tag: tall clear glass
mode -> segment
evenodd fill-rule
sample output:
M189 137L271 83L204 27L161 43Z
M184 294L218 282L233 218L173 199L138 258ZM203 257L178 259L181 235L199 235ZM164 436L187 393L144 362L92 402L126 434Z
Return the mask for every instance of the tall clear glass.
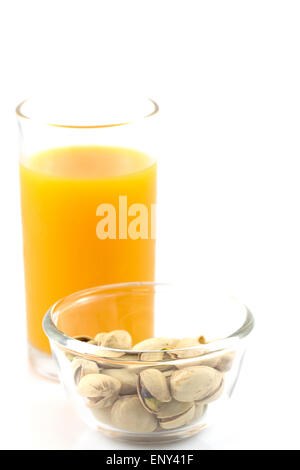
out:
M28 341L30 361L39 373L50 376L56 375L50 352L49 343L42 329L42 319L46 311L55 301L78 290L106 284L135 281L155 281L155 237L157 146L159 142L157 121L158 107L153 100L113 95L98 96L92 100L61 97L26 100L16 108L20 132L20 173ZM135 343L153 335L153 320L150 310L135 329ZM122 312L110 313L106 328L113 329L123 315L123 324L126 329L126 307Z

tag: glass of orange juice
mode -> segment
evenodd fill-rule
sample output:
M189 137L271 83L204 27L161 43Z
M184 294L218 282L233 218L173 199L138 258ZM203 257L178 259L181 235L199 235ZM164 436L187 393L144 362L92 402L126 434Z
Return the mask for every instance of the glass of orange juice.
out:
M152 100L113 95L98 96L92 100L56 97L26 100L16 108L20 132L20 171L27 323L29 358L35 370L44 375L54 376L56 372L50 353L49 343L42 329L42 318L49 307L59 299L76 291L96 286L135 281L154 281L155 271L155 236L157 149L157 123L158 105ZM153 320L151 310L132 332L135 343L153 335ZM104 331L117 328L120 323L126 329L126 307L116 319L111 311L105 320Z

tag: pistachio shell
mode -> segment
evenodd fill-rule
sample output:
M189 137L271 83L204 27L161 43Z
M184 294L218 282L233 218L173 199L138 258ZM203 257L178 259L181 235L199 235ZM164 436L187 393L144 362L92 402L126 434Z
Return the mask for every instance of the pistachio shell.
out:
M173 400L169 402L164 404L158 412L156 416L160 419L173 418L178 416L184 413L189 410L193 407L193 402L180 402L173 399Z
M142 363L141 364L133 365L134 364L130 365L127 366L130 371L138 375L139 374L144 370L148 368L149 366L150 365L146 365Z
M167 402L171 401L171 397L169 389L167 384L166 379L162 372L157 369L150 368L141 372L140 376L140 380L142 384L147 390L150 394L160 401Z
M203 354L204 355L193 358L190 359L188 367L197 366L207 366L215 369L219 361L219 357L215 356L211 357L208 353L209 352L203 350ZM181 363L176 364L176 368L181 369L186 368L186 363L184 362L179 362Z
M95 362L87 360L81 358L77 358L72 361L72 366L74 378L75 383L78 384L81 379L85 376L91 374L97 374L99 371L98 365Z
M220 388L223 379L223 375L215 369L205 366L195 366L175 371L170 378L170 384L172 396L177 400L185 402L188 401L199 401L211 396Z
M166 377L158 369L148 368L141 372L139 376L138 383L138 394L141 401L143 405L148 411L155 412L159 410L163 403L171 401L171 397Z
M168 360L167 350L174 347L178 341L177 339L169 338L150 338L148 339L136 344L133 348L133 350L142 350L150 352L142 352L139 356L139 360L146 362L158 362L163 361L166 357Z
M92 411L96 409L104 409L112 406L117 399L118 398L118 394L113 394L115 395L111 395L104 398L86 398L85 401L86 406L92 410Z
M139 355L139 359L142 361L147 362L158 362L163 361L164 358L166 354L165 351L161 351L157 352L148 352L142 353Z
M195 418L198 419L202 418L204 415L207 409L207 404L206 404L202 402L195 402Z
M100 333L99 333L95 336L94 340L98 346L101 346L102 345L102 341L103 341L107 334L108 333L102 332Z
M207 353L204 357L203 355L203 359L199 359L198 363L197 365L210 367L215 369L219 361L219 357L217 356L210 357L209 353L208 355ZM205 356L207 356L206 358L205 360Z
M176 358L180 359L185 358L190 358L199 356L205 353L205 350L200 348L200 344L197 338L184 338L177 343L175 349L182 349L182 351L174 351L168 353L172 358Z
M139 359L139 355L135 353L127 353L122 356L122 363L123 361L125 365L126 363L127 362L137 362L141 359ZM130 363L129 368L131 365Z
M235 351L231 351L225 354L220 357L219 358L215 367L217 369L221 372L227 372L231 369L236 355Z
M116 351L107 350L103 349L98 349L100 350L96 350L93 354L98 357L101 358L109 358L113 359L114 358L118 358L122 357L125 353L121 351L120 352Z
M160 363L155 363L155 368L163 373L170 370L171 365L167 362L163 363L164 362ZM145 366L145 364L141 369L140 371L144 370L149 368L149 366ZM143 363L146 364L147 364L147 362ZM174 368L175 370L175 367Z
M194 417L195 413L195 407L194 403L192 403L190 408L189 408L185 411L184 412L173 417L165 418L160 419L159 423L160 423L161 428L166 429L172 429L184 426L191 422Z
M172 374L174 372L175 368L169 368L171 369L163 370L162 371L163 375L167 378L169 378Z
M221 372L228 372L231 368L232 367L236 352L235 354L234 350L224 354L218 354L212 355L206 354L191 364L189 365L197 365L208 366L216 369L220 371ZM182 365L178 365L178 369L182 367Z
M223 378L218 388L213 392L209 395L207 395L204 399L199 401L199 403L203 402L201 403L207 404L212 402L218 399L222 394L224 390L224 380Z
M131 336L127 331L123 330L113 330L105 335L102 339L101 344L101 346L108 348L119 349L124 349L126 350L131 349L132 344L132 340Z
M78 394L88 399L88 405L93 406L105 407L111 405L118 395L121 388L121 383L118 379L101 374L90 374L83 377L78 384L77 389Z
M132 349L134 350L143 351L148 351L165 350L169 349L174 348L176 344L178 341L177 339L169 338L150 338L134 345Z
M90 409L93 415L100 423L109 424L111 423L111 408L108 407L104 408L94 407Z
M112 425L117 428L133 432L138 432L142 433L153 432L157 427L157 420L154 415L146 411L140 402L139 398L135 395L121 397L115 402L111 410L111 417Z
M103 370L103 374L113 377L117 379L121 382L121 387L120 394L125 395L131 394L133 393L137 394L137 381L138 377L135 373L130 371L126 368L121 368L123 369L107 369Z

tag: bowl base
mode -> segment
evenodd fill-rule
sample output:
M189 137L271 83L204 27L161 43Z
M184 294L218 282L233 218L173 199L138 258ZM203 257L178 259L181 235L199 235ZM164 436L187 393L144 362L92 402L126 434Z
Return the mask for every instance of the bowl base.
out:
M52 380L57 382L59 380L58 375L58 371L57 366L52 356L41 351L35 348L28 343L28 355L30 364L34 371L38 374L44 377Z
M198 433L208 426L206 423L199 424L201 425L191 427L190 429L175 430L156 432L146 435L144 434L134 433L123 431L116 431L110 430L101 426L97 426L97 430L109 437L115 439L125 442L128 442L147 445L156 444L163 444L170 443L178 441L189 438Z

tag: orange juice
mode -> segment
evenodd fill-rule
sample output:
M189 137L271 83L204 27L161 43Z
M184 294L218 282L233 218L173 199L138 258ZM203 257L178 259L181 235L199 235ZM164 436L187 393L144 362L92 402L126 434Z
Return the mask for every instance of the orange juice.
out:
M118 211L120 198L125 196L128 207L134 204L143 204L148 209L149 215L156 200L156 164L148 155L128 148L87 146L58 148L44 151L27 158L20 166L25 276L28 337L31 346L49 353L48 341L42 330L42 319L46 311L55 301L75 291L99 285L131 281L154 281L155 240L150 235L152 223L149 223L149 237L138 237L134 238L127 236L127 226L120 228L121 220ZM101 218L98 209L100 204L108 204L116 208L116 237L101 237L97 231ZM149 315L134 333L134 342L152 336L152 320ZM128 225L133 217L128 214ZM106 329L110 326L106 319ZM111 325L112 329L117 325Z

